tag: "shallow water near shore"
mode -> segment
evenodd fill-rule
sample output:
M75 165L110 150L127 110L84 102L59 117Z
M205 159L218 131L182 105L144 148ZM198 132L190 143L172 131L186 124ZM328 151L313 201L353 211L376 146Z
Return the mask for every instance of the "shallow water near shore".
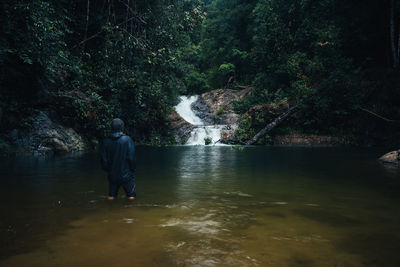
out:
M107 189L106 173L101 172L97 154L69 155L45 158L31 157L2 158L0 168L1 185L0 254L0 266L400 266L400 172L395 169L388 169L376 162L376 158L387 151L343 148L297 148L251 147L241 150L228 147L179 146L162 148L137 147L138 167L136 178L138 198L132 202L126 201L122 189L117 201L106 201Z

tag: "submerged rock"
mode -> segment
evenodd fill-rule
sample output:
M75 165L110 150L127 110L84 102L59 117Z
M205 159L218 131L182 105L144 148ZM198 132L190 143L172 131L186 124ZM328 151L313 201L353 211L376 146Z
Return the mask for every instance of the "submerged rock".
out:
M398 150L397 150L387 153L379 158L378 160L383 163L395 165L399 165L400 161L400 149Z

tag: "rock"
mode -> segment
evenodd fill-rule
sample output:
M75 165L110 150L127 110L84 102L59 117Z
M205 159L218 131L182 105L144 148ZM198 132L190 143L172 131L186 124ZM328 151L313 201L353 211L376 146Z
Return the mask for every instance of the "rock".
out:
M400 161L400 149L388 153L384 155L379 158L379 161L383 163L399 165Z
M199 96L197 102L196 100L193 104L192 102L191 108L196 115L203 120L205 124L210 125L216 124L215 122L215 118L211 112L207 104L201 96Z
M59 153L83 150L87 149L89 147L84 139L71 128L67 128L52 121L44 111L38 111L38 114L31 120L31 127L26 135L16 141L16 144L23 150L37 154L45 154L50 152Z
M204 101L207 106L210 115L213 119L214 124L226 124L230 125L237 124L240 116L234 112L233 107L233 102L242 99L246 96L251 93L251 89L236 90L228 89L218 89L202 94L199 101Z
M221 129L221 142L225 144L229 144L234 143L233 138L235 134L235 132L238 128L238 124L234 123L236 124L229 124L225 126Z
M174 111L168 116L169 122L169 134L176 137L175 138L176 142L180 144L184 144L190 137L191 132L194 128L194 126L187 122Z

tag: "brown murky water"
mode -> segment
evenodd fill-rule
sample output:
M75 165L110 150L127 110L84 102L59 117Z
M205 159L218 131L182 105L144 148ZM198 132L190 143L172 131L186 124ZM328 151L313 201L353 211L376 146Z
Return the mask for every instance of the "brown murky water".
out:
M225 147L170 147L166 148L138 147L137 201L127 202L122 193L117 201L111 202L105 200L107 187L105 175L99 169L98 156L90 154L47 158L26 157L2 160L0 171L1 179L0 266L400 266L400 173L396 170L384 168L374 160L383 151L322 148L318 149L249 147L241 151Z

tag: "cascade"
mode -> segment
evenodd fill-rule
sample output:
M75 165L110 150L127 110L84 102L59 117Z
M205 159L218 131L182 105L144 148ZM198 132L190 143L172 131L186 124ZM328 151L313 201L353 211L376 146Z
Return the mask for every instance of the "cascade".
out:
M191 124L195 126L191 133L190 137L186 143L186 145L205 145L205 139L208 138L212 141L210 145L224 145L218 141L221 139L221 130L226 125L205 125L204 121L194 113L191 107L193 103L198 100L198 95L190 96L191 97L183 96L180 97L181 101L175 108L176 112L186 121Z

